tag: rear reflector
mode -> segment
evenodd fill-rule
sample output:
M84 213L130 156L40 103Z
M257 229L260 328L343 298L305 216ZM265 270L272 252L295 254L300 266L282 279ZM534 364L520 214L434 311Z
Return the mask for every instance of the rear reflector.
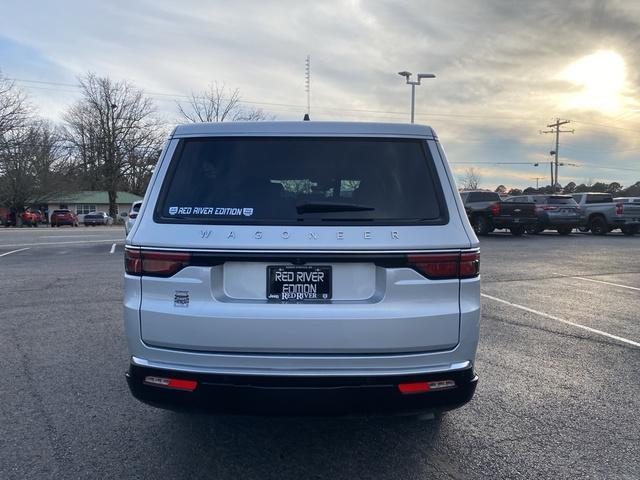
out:
M196 390L197 383L196 381L179 379L167 378L160 377L146 376L144 382L146 384L157 386L179 390L190 391Z
M400 384L398 386L399 391L404 394L420 393L429 391L429 386L427 382L420 382L416 383L412 383Z
M480 252L468 252L470 253L440 254L426 254L410 255L406 258L410 266L430 279L472 278L479 275L479 270Z
M437 380L439 381L422 382L399 384L398 387L399 391L403 394L411 394L422 393L430 391L435 391L448 389L455 388L455 381L451 380Z

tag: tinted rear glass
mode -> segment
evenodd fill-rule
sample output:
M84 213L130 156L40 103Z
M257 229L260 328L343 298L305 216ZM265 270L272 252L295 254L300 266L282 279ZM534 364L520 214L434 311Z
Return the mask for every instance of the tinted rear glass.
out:
M571 205L578 205L572 197L549 197L545 200L547 204Z
M139 212L141 205L142 204L134 204L132 207L132 211L135 212Z
M590 204L591 203L609 203L613 202L613 198L612 195L604 194L588 194L587 196L586 203Z
M155 221L183 223L247 223L288 224L309 223L326 224L363 223L447 223L446 211L432 161L424 141L398 139L324 138L217 138L182 140L169 168L155 212Z
M474 202L495 201L499 201L500 199L499 194L492 192L469 192L467 199L468 202Z

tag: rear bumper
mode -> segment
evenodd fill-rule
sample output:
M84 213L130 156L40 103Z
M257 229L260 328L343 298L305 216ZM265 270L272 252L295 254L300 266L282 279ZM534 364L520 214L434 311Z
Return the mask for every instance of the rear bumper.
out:
M148 367L131 364L126 376L129 387L134 397L149 405L172 410L191 410L235 414L286 415L403 414L450 410L461 406L470 401L474 394L478 378L471 368L455 371L393 376L298 376L236 375L182 372ZM434 390L421 393L404 394L399 391L398 384L435 381L454 380L455 387L445 390ZM177 390L146 384L145 377L158 377L196 381L197 385L194 391Z
M503 217L497 216L492 218L493 225L498 228L509 228L519 226L526 226L530 225L537 224L539 221L537 217Z

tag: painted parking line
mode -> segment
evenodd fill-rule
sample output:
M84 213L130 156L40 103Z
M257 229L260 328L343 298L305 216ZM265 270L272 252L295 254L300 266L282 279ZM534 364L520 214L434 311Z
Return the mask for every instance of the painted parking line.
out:
M109 254L114 254L116 246L116 243L113 243L110 250Z
M640 343L634 341L623 337L618 336L599 330L567 320L542 312L530 308L522 305L517 304L489 295L483 293L481 296L506 305L556 321L578 328L588 331L594 334L600 335L632 346L640 348Z
M0 244L0 247L5 248L15 247L22 246L30 246L28 247L37 246L45 246L71 244L78 244L101 243L106 243L111 242L122 243L126 240L123 238L121 239L112 239L94 240L74 241L52 242L44 242L24 244L4 245Z
M640 291L640 288L626 285L619 284L601 280L597 280L583 277L573 276L568 277L569 278L580 280L597 283L623 288L636 291Z
M49 235L38 237L41 238L74 238L93 237L100 236L100 234L81 234L77 235Z
M27 248L23 248L7 252L0 254L0 257L3 257L11 254L16 253L30 249L29 248L28 246Z

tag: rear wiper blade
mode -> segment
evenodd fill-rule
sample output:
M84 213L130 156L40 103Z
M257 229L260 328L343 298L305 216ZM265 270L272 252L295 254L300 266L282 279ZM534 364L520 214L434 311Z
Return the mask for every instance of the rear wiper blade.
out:
M358 204L327 202L311 202L309 203L303 203L296 206L296 210L298 214L311 213L340 212L363 211L372 211L376 209L374 207Z

